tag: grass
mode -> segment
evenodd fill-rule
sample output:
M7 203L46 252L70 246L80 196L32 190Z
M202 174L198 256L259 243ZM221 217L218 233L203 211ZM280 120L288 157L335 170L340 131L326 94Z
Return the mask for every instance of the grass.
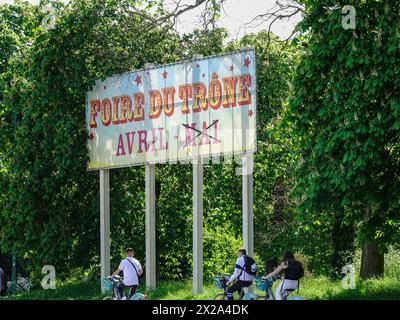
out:
M325 277L313 277L301 279L300 295L309 300L400 300L400 283L399 279L386 277L381 279L357 280L355 289L343 289L340 281L333 281ZM45 290L37 289L30 292L6 297L3 299L52 300L99 300L104 297L100 294L100 287L98 283L62 283L54 290ZM195 295L191 292L191 281L182 281L180 282L160 282L154 291L147 292L150 300L175 300L212 299L216 294L222 291L211 284L205 284L203 294ZM141 286L138 291L145 292L144 288ZM274 287L275 290L277 284Z
M333 281L325 277L312 278L312 277L302 279L299 294L308 300L393 300L391 299L400 300L400 281L395 278L372 279L364 281L360 280L356 280L356 289L343 289L341 281ZM150 299L176 299L180 300L197 299L212 299L216 294L222 291L211 285L207 284L204 289L204 293L200 295L193 295L191 292L191 282L186 282L178 285L171 283L161 283L156 291L150 293ZM274 292L278 284L277 282L274 286Z
M28 293L23 293L12 296L8 296L0 298L0 299L15 300L99 300L103 298L100 292L100 285L96 283L90 283L86 284L81 282L66 282L56 286L58 287L54 290L50 289L46 290L37 288L32 290Z
M381 278L362 280L356 277L356 289L344 289L340 280L338 281L333 281L326 277L321 276L317 277L304 277L301 281L299 294L308 300L400 300L400 250L391 250L389 255L385 256L385 276ZM28 293L18 294L14 296L7 296L0 299L17 300L25 299L30 300L99 300L104 297L100 292L100 284L96 282L83 283L76 278L74 279L57 285L57 289L51 290L35 289ZM188 280L184 281L166 281L158 283L156 290L147 292L142 284L138 292L146 292L151 300L184 300L203 299L208 300L214 298L216 294L221 293L221 289L217 288L210 283L206 283L204 286L203 294L195 295L191 292L191 281ZM356 274L359 274L359 263L355 262ZM278 284L274 283L274 292Z

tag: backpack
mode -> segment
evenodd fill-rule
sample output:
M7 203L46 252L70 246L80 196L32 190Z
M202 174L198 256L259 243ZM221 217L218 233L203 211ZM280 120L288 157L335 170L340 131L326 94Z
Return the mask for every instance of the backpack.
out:
M298 280L304 276L304 270L301 263L299 261L293 260L295 261L288 261L288 266L285 270L285 279L292 280Z
M138 280L139 284L140 282L140 277L138 273L137 269L133 262L126 258L126 259L133 267L136 273Z
M257 274L257 265L255 261L252 257L246 255L244 258L245 263L243 271L244 269L248 274L253 276Z

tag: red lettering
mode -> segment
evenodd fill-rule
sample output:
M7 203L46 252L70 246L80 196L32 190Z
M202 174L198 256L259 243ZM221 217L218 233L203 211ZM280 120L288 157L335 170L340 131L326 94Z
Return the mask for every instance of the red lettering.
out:
M124 144L122 134L119 135L117 151L116 156L126 155L124 147Z
M166 142L165 146L163 143L163 132L164 128L158 128L160 137L160 146L159 150L167 150L168 148L168 142Z
M128 150L129 154L132 154L133 152L133 148L135 133L135 131L131 132L128 132L126 133L128 146ZM130 138L130 136L132 133L132 138Z
M250 92L248 88L252 86L252 80L250 74L247 74L239 76L239 92L238 103L240 106L247 105L251 104L252 100L252 97Z
M147 152L148 150L147 135L147 131L143 130L139 130L138 132L139 138L139 146L138 153L142 153L143 151L142 146L144 146L144 151Z
M159 90L151 90L149 91L150 95L150 110L149 117L150 119L154 119L158 118L161 114L162 110L162 99L161 94Z
M194 140L194 135L195 131L185 126L185 144L186 144L190 145L189 141L191 141L191 146L196 146L195 139ZM194 128L195 128L197 124L196 123L192 123L191 127Z
M182 113L186 114L190 113L189 106L189 98L192 98L192 91L191 86L190 84L186 84L184 85L180 85L179 88L179 96L182 101L182 105L181 110Z
M101 113L101 120L104 126L108 126L111 122L111 110L112 106L110 100L107 98L106 98L102 100L102 101L100 109Z
M90 109L91 113L90 120L90 127L92 128L96 128L97 126L96 120L95 119L97 116L97 112L100 108L100 101L99 99L95 99L90 101Z
M210 144L210 140L209 136L208 136L204 134L202 134L201 137L199 145L201 145ZM207 130L207 124L204 120L203 122L202 129L203 132L208 134L206 128Z
M224 83L223 92L223 101L222 103L225 108L234 107L236 106L236 89L237 77L225 77L227 78L223 78L223 85Z

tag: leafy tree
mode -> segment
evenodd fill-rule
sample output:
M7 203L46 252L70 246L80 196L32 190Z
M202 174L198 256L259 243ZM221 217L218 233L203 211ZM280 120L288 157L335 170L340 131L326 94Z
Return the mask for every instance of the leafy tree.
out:
M299 58L299 48L293 45L282 42L279 38L264 31L254 34L248 34L238 41L229 44L227 50L235 49L246 46L251 46L256 49L257 61L257 127L258 149L255 155L254 184L255 248L260 257L268 264L282 257L283 250L296 248L299 244L293 236L297 225L293 218L293 205L290 201L288 196L292 183L293 170L297 155L292 137L291 129L282 117L290 90L290 84ZM281 187L281 195L275 193Z
M224 30L199 31L181 38L173 31L162 7L150 6L152 16L146 10L134 15L132 8L144 3L140 1L106 1L76 0L67 5L58 4L56 25L54 29L44 30L40 24L45 14L38 7L28 6L32 12L27 29L20 20L16 25L24 30L31 30L30 37L24 38L18 54L11 52L6 56L9 62L4 69L9 78L3 82L1 137L3 169L1 177L2 205L0 220L1 250L8 253L15 245L19 258L25 257L36 271L45 263L54 264L59 274L79 266L85 268L99 263L99 238L98 175L94 172L87 172L86 132L84 122L84 97L94 80L141 67L147 62L158 64L172 62L191 56L195 53L206 54L222 53ZM191 258L188 254L191 242L191 192L187 183L192 170L187 166L164 166L157 168L159 191L157 204L158 250L160 274L168 278L180 278L190 274ZM144 259L144 169L139 167L112 171L110 179L111 211L111 248L113 264L117 263L125 246L135 242L139 258ZM27 12L20 3L13 6L0 7L12 18L3 20L9 29L13 24L12 19L19 12ZM3 32L5 43L9 33ZM215 265L210 265L209 270L215 269ZM182 196L177 195L176 190L180 190ZM218 241L217 246L226 246ZM215 250L215 244L209 248ZM13 127L13 119L17 120Z
M344 220L363 224L358 233L358 238L363 247L361 274L363 278L383 274L383 256L388 244L388 226L391 234L399 232L389 227L397 224L398 218L395 213L399 203L399 170L398 161L399 117L399 61L400 57L398 32L400 24L398 2L388 1L323 1L303 0L307 13L298 28L308 36L306 53L302 57L295 76L289 110L295 126L294 132L298 137L303 162L299 168L297 189L303 196L300 207L304 215L314 210L328 210L347 215ZM341 24L342 20L341 7L348 4L356 6L357 26L355 30L344 30Z
M30 45L26 43L18 59L14 59L7 70L13 70L12 79L5 84L6 88L2 102L3 122L1 127L2 141L7 146L2 149L4 166L7 171L7 179L2 179L2 188L8 196L2 202L1 220L2 250L8 252L15 243L20 257L30 258L36 267L48 262L62 270L79 262L83 266L88 265L98 251L98 174L86 172L87 155L85 146L87 137L84 122L84 101L85 93L97 78L104 78L112 74L141 67L146 62L162 63L177 60L179 47L178 35L160 25L153 25L152 21L140 16L131 16L128 12L131 6L140 3L135 1L101 1L77 0L64 7L60 5L55 29L44 30L40 24L42 17L38 12L31 23L34 36ZM121 182L134 176L136 180L140 179L140 168L112 173L112 190L121 190ZM16 113L17 125L12 135L9 128ZM19 12L23 9L16 5L5 10ZM112 209L121 209L121 204L113 200ZM116 232L116 242L123 242ZM128 195L125 202L132 198ZM137 203L137 209L142 207Z

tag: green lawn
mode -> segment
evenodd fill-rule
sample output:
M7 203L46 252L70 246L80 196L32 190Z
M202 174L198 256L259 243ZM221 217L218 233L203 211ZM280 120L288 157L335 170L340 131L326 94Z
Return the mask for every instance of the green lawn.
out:
M365 281L356 280L356 289L343 289L340 281L332 281L324 277L307 277L301 280L300 294L307 300L360 299L393 299L400 300L400 280L393 277L387 277L380 279L373 279ZM29 293L19 294L14 296L5 297L5 299L55 299L82 300L103 299L99 291L100 285L94 282L86 284L77 282L74 282L60 284L55 290L43 290L39 289L33 290ZM200 295L193 295L191 291L191 281L176 282L162 282L158 284L157 289L148 293L150 299L175 299L179 300L196 299L212 299L220 290L210 284L206 284L204 288L204 293ZM140 287L139 292L145 292L144 288Z

